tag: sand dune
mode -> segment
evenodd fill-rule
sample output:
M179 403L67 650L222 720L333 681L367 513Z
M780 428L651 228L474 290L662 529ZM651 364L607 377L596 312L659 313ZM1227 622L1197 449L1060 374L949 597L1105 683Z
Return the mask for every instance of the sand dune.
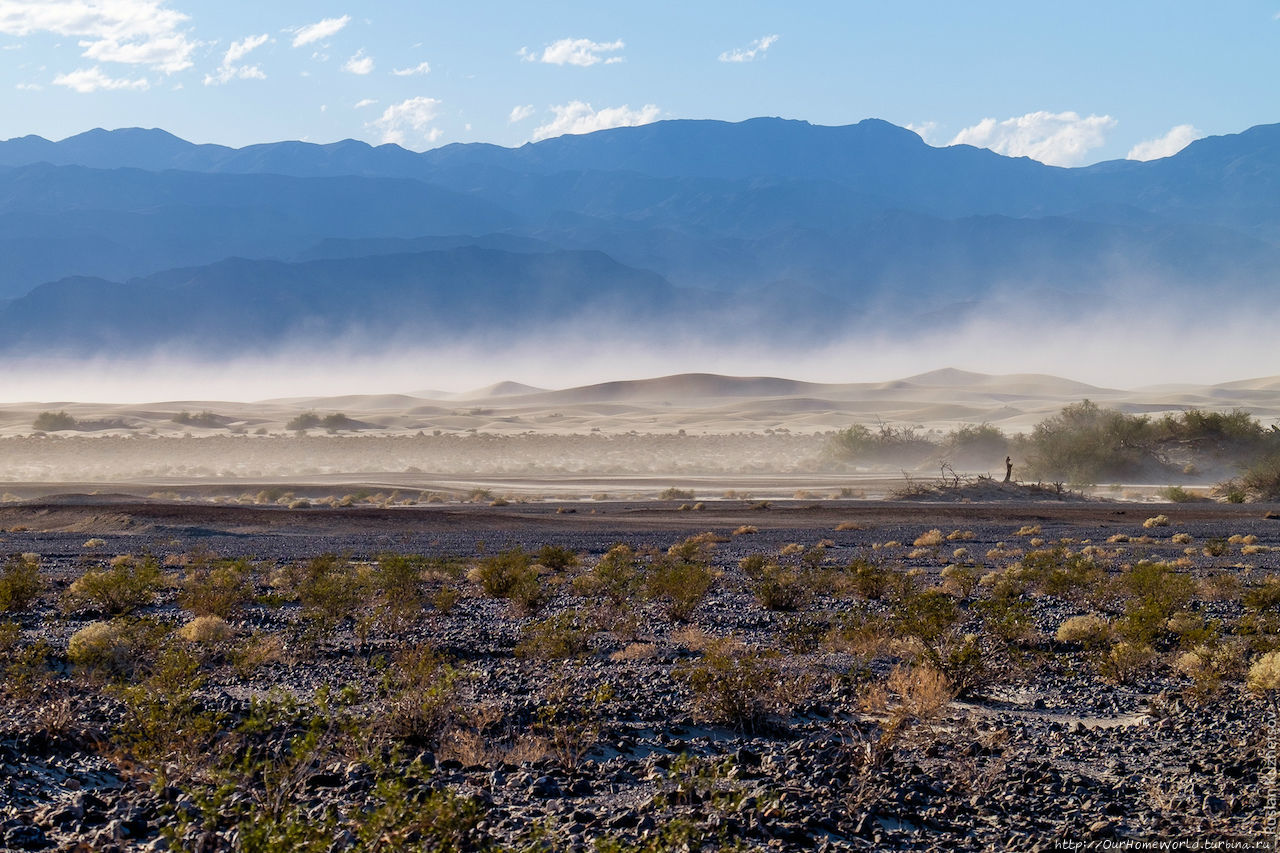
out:
M1029 374L990 375L945 368L890 382L820 383L782 378L684 374L547 391L508 381L462 394L420 395L392 394L286 398L251 402L183 400L139 405L80 402L29 402L0 405L0 436L30 436L36 416L45 411L64 411L81 422L82 430L55 433L62 436L184 436L287 434L286 424L300 413L341 414L387 436L428 432L510 435L535 434L714 434L759 433L780 429L811 433L827 432L854 424L904 424L944 430L963 424L988 422L1019 432L1084 397L1133 412L1157 414L1191 407L1246 410L1270 422L1280 417L1280 377L1263 377L1205 386L1176 385L1129 390L1102 388L1058 377ZM180 423L173 419L181 412L215 414L214 422Z

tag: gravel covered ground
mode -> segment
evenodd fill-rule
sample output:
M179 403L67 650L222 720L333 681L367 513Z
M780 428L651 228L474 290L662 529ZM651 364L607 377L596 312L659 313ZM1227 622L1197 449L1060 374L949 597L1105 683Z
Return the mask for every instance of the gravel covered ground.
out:
M676 502L323 509L206 505L105 496L0 504L0 552L11 554L0 580L0 657L6 672L0 709L0 845L9 849L374 850L1049 849L1092 840L1255 837L1275 826L1277 718L1264 656L1280 646L1280 519L1260 505L1019 502L716 501L684 509Z

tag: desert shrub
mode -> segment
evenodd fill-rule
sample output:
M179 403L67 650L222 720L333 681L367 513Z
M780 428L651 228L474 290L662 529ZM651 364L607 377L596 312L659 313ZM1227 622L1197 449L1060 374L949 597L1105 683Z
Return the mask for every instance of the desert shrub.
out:
M216 414L208 410L204 410L196 414L183 410L172 418L172 422L182 425L195 426L205 428L218 428L230 423L231 419Z
M1100 661L1099 668L1104 677L1121 684L1130 684L1148 668L1156 656L1151 646L1121 641L1113 646L1107 656Z
M929 665L896 666L887 679L886 686L898 695L902 712L918 720L929 720L935 718L956 697L956 692L945 674Z
M874 432L863 424L857 424L837 433L830 441L830 450L837 458L855 462L887 463L915 465L929 457L936 449L935 444L919 433L917 427L907 426L899 427L883 424Z
M1124 614L1118 624L1119 632L1133 643L1142 646L1153 644L1165 631L1168 619L1187 605L1195 591L1195 584L1189 575L1175 570L1166 563L1141 561L1116 579L1116 584L1125 600Z
M973 568L967 566L951 565L944 568L940 575L943 582L942 587L945 592L961 599L965 599L972 595L978 584L978 578Z
M1150 529L1160 527L1166 527L1170 525L1170 518L1162 513L1153 517L1147 518L1143 523L1143 528Z
M606 712L614 696L612 685L607 682L596 683L588 688L567 676L564 671L557 671L544 691L542 703L538 707L533 728L550 754L562 767L570 769L578 766L600 738L606 719Z
M45 411L37 415L33 423L33 430L45 432L76 429L80 426L76 419L64 411L55 412Z
M667 552L668 556L687 562L694 562L705 563L709 561L716 544L725 540L709 531L687 538L669 547Z
M882 564L861 558L855 558L844 568L844 578L849 587L862 597L869 600L878 600L888 593L894 585L895 574Z
M1280 689L1280 650L1266 653L1256 660L1250 667L1247 675L1246 686L1250 691L1261 694L1271 694Z
M1185 503L1200 501L1202 498L1181 486L1170 486L1162 489L1160 494L1167 500L1174 503Z
M453 721L458 709L465 675L444 657L427 644L407 647L398 652L383 674L380 689L384 704L380 722L382 728L394 737L433 747Z
M544 545L539 551L536 558L537 563L553 571L561 571L578 566L580 562L578 554L570 549L552 545Z
M462 594L455 588L446 586L435 591L430 598L432 606L441 614L446 615L450 613L456 605Z
M286 422L285 428L292 431L304 431L321 425L321 418L314 412L306 412L298 415Z
M1229 552L1229 544L1227 539L1222 537L1212 537L1205 542L1203 551L1206 556L1217 557L1223 556Z
M335 625L359 612L368 595L367 582L348 561L333 554L325 554L294 565L288 569L288 584L296 594L301 605L303 617L313 622L320 628Z
M1272 452L1249 465L1244 471L1239 479L1241 487L1251 499L1261 501L1273 501L1280 500L1280 452Z
M525 626L522 639L515 649L517 657L543 660L558 660L579 657L587 653L592 632L582 614L576 611L565 611Z
M998 428L990 424L984 423L979 425L965 425L947 434L942 440L942 455L959 465L979 465L997 463L1010 452L1010 443L1008 437Z
M135 648L136 637L130 626L120 621L106 622L93 622L73 634L68 643L67 656L70 663L86 671L108 675L127 675L138 662Z
M944 541L944 533L939 529L932 529L916 538L912 544L916 547L936 547L941 545Z
M1248 498L1248 492L1238 478L1232 478L1225 481L1215 484L1212 490L1212 494L1229 503L1240 504L1245 502Z
M152 557L115 559L111 567L103 570L90 570L70 585L63 602L67 608L73 610L85 607L92 607L111 615L120 615L150 604L163 583L163 577L158 563Z
M6 559L3 567L0 571L0 613L22 612L38 598L43 588L43 582L40 572L39 556L32 554L15 554Z
M615 607L620 607L632 599L639 591L643 582L640 558L630 546L619 544L610 549L597 563L590 572L575 579L575 588L586 594L602 595Z
M1241 598L1242 603L1246 609L1256 612L1269 611L1280 611L1280 575L1274 574L1269 574L1258 584L1247 590Z
M645 591L648 598L663 602L668 617L681 621L687 621L710 590L716 579L716 573L706 564L668 558L656 560L645 579Z
M215 615L205 615L197 617L186 624L178 631L178 635L184 640L201 645L215 645L231 639L235 634L235 630L225 619Z
M772 611L794 611L800 609L809 600L810 594L809 585L804 574L790 567L785 567L775 564L771 564L764 567L751 584L751 591L762 607Z
M383 553L378 556L371 577L373 589L378 596L380 608L398 621L415 615L423 609L422 577L426 562L421 556L390 553Z
M211 615L226 618L238 612L252 601L255 593L254 580L254 567L246 560L228 560L206 563L191 567L183 578L178 596L178 605L198 616Z
M517 547L480 561L469 575L489 598L506 598L519 613L535 613L544 601L545 594L538 573L528 553Z
M659 499L664 501L687 500L695 500L695 493L691 490L684 490L674 487L669 487L660 492Z
M741 525L732 532L733 537L734 536L757 534L759 531L758 527L751 525Z
M156 660L139 683L118 687L117 694L123 705L123 717L114 739L134 757L153 766L162 762L170 766L202 760L209 742L220 725L215 713L205 709L195 698L195 693L204 683L197 658L181 646L168 646L160 651Z
M1091 554L1075 553L1062 546L1032 551L1020 558L1018 565L1023 579L1041 589L1044 593L1062 598L1081 599L1102 583L1107 573L1097 564Z
M1110 641L1113 631L1111 623L1106 619L1094 613L1067 618L1057 629L1055 636L1057 642L1078 644L1088 649L1100 648Z
M1074 483L1095 483L1103 480L1138 476L1145 472L1158 470L1163 466L1156 450L1157 433L1148 418L1101 408L1089 400L1065 407L1059 414L1037 424L1027 441L1028 468L1033 476L1053 481L1066 481Z
M676 678L687 686L692 694L692 704L696 715L709 721L725 724L747 733L759 732L765 725L772 714L786 713L795 701L798 687L794 679L787 678L781 667L777 653L743 645L731 640L721 640L712 644L698 660L680 665L675 671Z

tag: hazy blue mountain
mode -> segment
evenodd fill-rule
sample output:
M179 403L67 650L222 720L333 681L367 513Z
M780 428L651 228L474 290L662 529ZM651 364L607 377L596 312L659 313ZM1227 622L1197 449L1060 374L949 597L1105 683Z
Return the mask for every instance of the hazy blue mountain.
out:
M900 317L945 319L1016 300L1075 312L1107 300L1158 299L1162 307L1194 311L1235 300L1266 306L1280 281L1280 124L1199 140L1172 157L1147 163L1116 161L1068 170L965 146L934 148L909 131L875 119L837 128L765 117L744 122L670 121L547 140L511 149L482 144L454 144L423 153L347 140L333 144L269 143L238 149L189 143L161 130L93 130L56 143L32 136L0 142L0 301L0 334L87 352L184 333L210 346L266 347L283 338L362 334L384 340L401 334L477 334L506 325L526 331L585 313L722 334L787 326L795 336Z
M207 266L174 270L121 283L77 276L46 284L0 307L0 351L81 354L107 351L129 353L178 348L187 353L215 356L298 347L319 351L338 343L420 346L461 339L508 342L517 334L552 347L567 337L600 337L602 347L619 331L618 318L625 318L625 335L696 333L731 313L749 325L776 327L779 338L836 331L851 309L824 295L791 289L757 293L744 303L715 293L677 288L654 273L629 268L598 252L517 253L467 247L440 251L299 262L230 259Z

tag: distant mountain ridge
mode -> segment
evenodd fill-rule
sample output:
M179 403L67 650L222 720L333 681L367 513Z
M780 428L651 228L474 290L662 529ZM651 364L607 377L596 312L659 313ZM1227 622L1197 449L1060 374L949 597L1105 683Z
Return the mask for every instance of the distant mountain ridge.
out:
M739 123L681 119L546 140L516 148L458 143L422 153L350 140L324 145L283 141L239 148L192 144L159 129L94 130L56 142L30 136L0 142L0 330L85 351L109 351L137 333L142 315L219 340L261 340L319 329L380 335L420 328L472 335L510 315L552 319L614 311L661 326L702 327L709 336L777 325L791 339L920 318L955 319L1010 302L1032 312L1130 310L1151 303L1192 315L1230 304L1267 311L1280 280L1280 124L1199 140L1172 157L1146 163L1120 160L1069 170L966 146L934 148L908 130L872 118L842 128L762 117ZM92 331L76 336L70 317L96 318Z

